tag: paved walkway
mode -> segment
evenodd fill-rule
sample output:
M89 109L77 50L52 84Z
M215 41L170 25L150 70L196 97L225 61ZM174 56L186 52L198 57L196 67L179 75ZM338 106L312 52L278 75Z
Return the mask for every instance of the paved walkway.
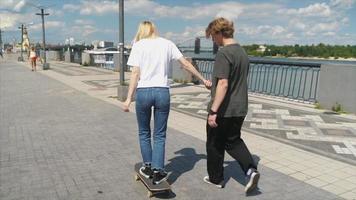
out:
M321 113L313 108L306 110L302 110L293 108L288 105L283 105L279 102L266 102L266 99L255 95L251 95L249 106L249 111L244 124L244 130L251 132L299 147L311 151L318 153L325 156L329 156L347 163L356 165L356 120L349 117L338 115L334 113L330 114L326 112ZM205 119L207 114L206 109L211 95L207 92L194 93L178 94L172 96L172 107L176 110L198 117Z
M135 115L131 113L123 113L120 108L121 104L112 97L116 95L115 81L116 73L94 68L81 68L61 63L51 63L52 70L31 72L27 66L17 62L0 60L0 199L144 199L146 194L144 187L133 179L133 165L140 161ZM243 192L244 178L237 164L228 157L225 166L226 187L223 191L202 183L202 178L205 174L205 120L172 110L170 117L167 144L166 168L171 173L169 181L172 183L173 193L168 196L159 196L159 198L192 199L342 199L356 199L356 166L325 157L244 131L244 137L259 164L259 169L262 174L259 191L247 197ZM200 92L202 88L192 87L178 87L172 89L172 96L184 93ZM87 73L73 73L88 69ZM58 72L66 68L67 74Z

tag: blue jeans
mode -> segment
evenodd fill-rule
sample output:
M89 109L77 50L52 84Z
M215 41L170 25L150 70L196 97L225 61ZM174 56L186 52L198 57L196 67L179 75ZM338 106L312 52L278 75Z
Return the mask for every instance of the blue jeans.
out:
M169 88L152 87L150 88L138 88L136 92L136 114L138 123L139 133L139 139L141 152L144 163L152 163L152 168L160 170L164 170L165 145L167 125L170 107L170 95ZM151 130L150 123L151 119L152 107L154 112L154 120L153 143L153 148L151 142Z

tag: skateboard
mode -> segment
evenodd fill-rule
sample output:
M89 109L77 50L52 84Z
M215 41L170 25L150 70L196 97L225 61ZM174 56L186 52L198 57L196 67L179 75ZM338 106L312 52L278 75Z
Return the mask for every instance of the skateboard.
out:
M142 165L141 163L137 163L136 165L135 163L135 175L134 177L136 181L140 181L144 184L147 189L148 190L147 195L150 199L152 197L156 194L161 193L165 193L170 192L171 188L169 183L166 181L164 181L159 184L155 185L152 183L152 179L148 179L143 176L139 173L139 169L143 166Z

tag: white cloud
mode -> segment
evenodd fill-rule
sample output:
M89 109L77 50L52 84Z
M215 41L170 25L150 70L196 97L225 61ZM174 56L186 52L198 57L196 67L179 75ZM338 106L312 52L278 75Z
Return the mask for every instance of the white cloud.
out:
M325 17L329 17L331 14L331 10L329 6L325 3L317 3L308 6L304 8L294 9L280 9L278 12L278 13L283 14L300 16L301 17L320 16Z
M177 43L186 45L190 45L194 40L196 37L204 37L205 35L205 27L201 26L193 27L187 26L184 31L176 33L172 32L168 31L170 32L163 33L163 37L165 37L176 42Z
M305 23L298 20L291 20L289 23L291 27L293 27L299 30L303 30L302 31L306 30L307 26Z
M82 25L94 24L94 22L90 20L82 19L78 19L74 21L75 24Z
M97 28L93 27L95 26L89 25L86 25L82 26L74 26L72 27L73 31L81 33L82 36L87 37L89 35L94 33L98 31Z
M66 11L74 12L75 11L79 10L81 6L80 5L68 4L64 4L63 6L63 10Z
M348 24L349 22L349 18L347 17L345 17L340 21L344 24Z
M204 5L196 4L190 7L186 6L168 6L160 4L151 0L126 0L124 6L125 4L125 13L132 15L146 16L152 18L173 17L187 19L189 20L194 19L201 19L207 17L214 17L221 16L226 17L232 20L236 20L238 16L242 14L244 5L236 2L230 1L212 4L208 4ZM93 0L91 1L87 0L83 0L80 5L70 4L65 4L63 7L64 10L75 12L75 11L79 11L83 15L102 15L107 13L118 12L118 5L117 1L105 1Z
M59 21L45 21L45 26L46 30L57 29L65 27L65 22ZM31 25L29 28L32 30L42 30L42 23L36 23L38 24Z
M285 33L288 31L283 27L278 25L274 26L268 25L260 25L262 26L254 27L242 27L242 28L238 30L238 33L244 34L252 36L257 35L269 35L273 37L277 37L285 35Z
M320 33L332 31L337 31L339 28L339 24L337 22L333 22L331 23L320 23L316 24L312 27L311 28L310 30L316 33Z
M1 8L8 9L12 9L10 10L14 9L14 7L21 1L19 0L0 0L0 1Z
M330 4L331 6L336 7L342 9L348 9L352 7L356 2L355 0L331 0Z
M4 12L0 12L0 28L7 30L11 30L12 31L17 30L21 23L27 24L28 23L33 22L35 18L39 18L31 13L15 13L6 11Z
M16 14L5 12L1 13L0 14L0 20L1 18L0 24L0 28L12 28L16 25L17 21L22 17L18 14Z
M325 36L335 36L337 34L334 32L330 32L332 31L324 33L322 34Z
M217 3L207 4L193 4L190 6L166 6L150 0L126 0L125 3L125 10L128 14L132 15L147 16L153 18L161 18L166 17L189 20L194 20L211 18L218 17L224 17L236 22L239 17L260 19L267 16L271 17L276 10L281 7L280 5L271 3L249 4L245 4L234 1L225 1Z
M15 4L14 11L20 12L18 11L21 11L24 6L25 6L26 2L25 0L23 0L19 1L16 5Z
M102 15L118 11L118 5L117 1L109 1L105 0L103 1L95 0L91 1L87 0L82 0L80 5L72 4L65 4L63 7L64 10L71 11L78 11L83 15Z

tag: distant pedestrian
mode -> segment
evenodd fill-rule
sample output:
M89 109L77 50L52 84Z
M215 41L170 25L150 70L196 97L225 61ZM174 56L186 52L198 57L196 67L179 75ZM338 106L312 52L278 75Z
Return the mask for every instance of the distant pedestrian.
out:
M30 59L32 70L32 71L36 71L36 63L37 55L34 47L32 47L30 51L29 57Z
M203 78L201 74L197 71L191 63L185 59L174 43L159 36L154 24L148 20L140 23L138 29L127 64L132 66L132 73L128 90L127 99L124 103L124 111L128 112L134 94L136 91L136 111L139 133L139 140L143 164L139 173L148 178L152 178L153 184L158 184L167 179L167 174L164 169L165 149L167 122L170 109L170 95L169 88L168 73L172 60L178 60L184 68L201 80L207 88L211 86L211 82ZM151 130L150 126L152 107L154 114L153 145L151 145Z
M233 157L239 164L246 175L247 180L247 184L244 191L247 193L255 189L257 186L260 175L251 154L241 137L241 128L248 110L248 92L247 79L249 68L249 59L245 51L233 38L234 28L233 23L224 18L217 18L211 22L206 29L206 38L212 37L213 42L222 47L218 51L216 57L212 77L211 100L208 106L207 133L207 139L206 143L207 153L207 166L208 176L204 177L204 181L208 183L213 184L220 188L224 188L224 180L223 167L225 151Z
M0 48L0 55L3 59L3 50L4 49Z

